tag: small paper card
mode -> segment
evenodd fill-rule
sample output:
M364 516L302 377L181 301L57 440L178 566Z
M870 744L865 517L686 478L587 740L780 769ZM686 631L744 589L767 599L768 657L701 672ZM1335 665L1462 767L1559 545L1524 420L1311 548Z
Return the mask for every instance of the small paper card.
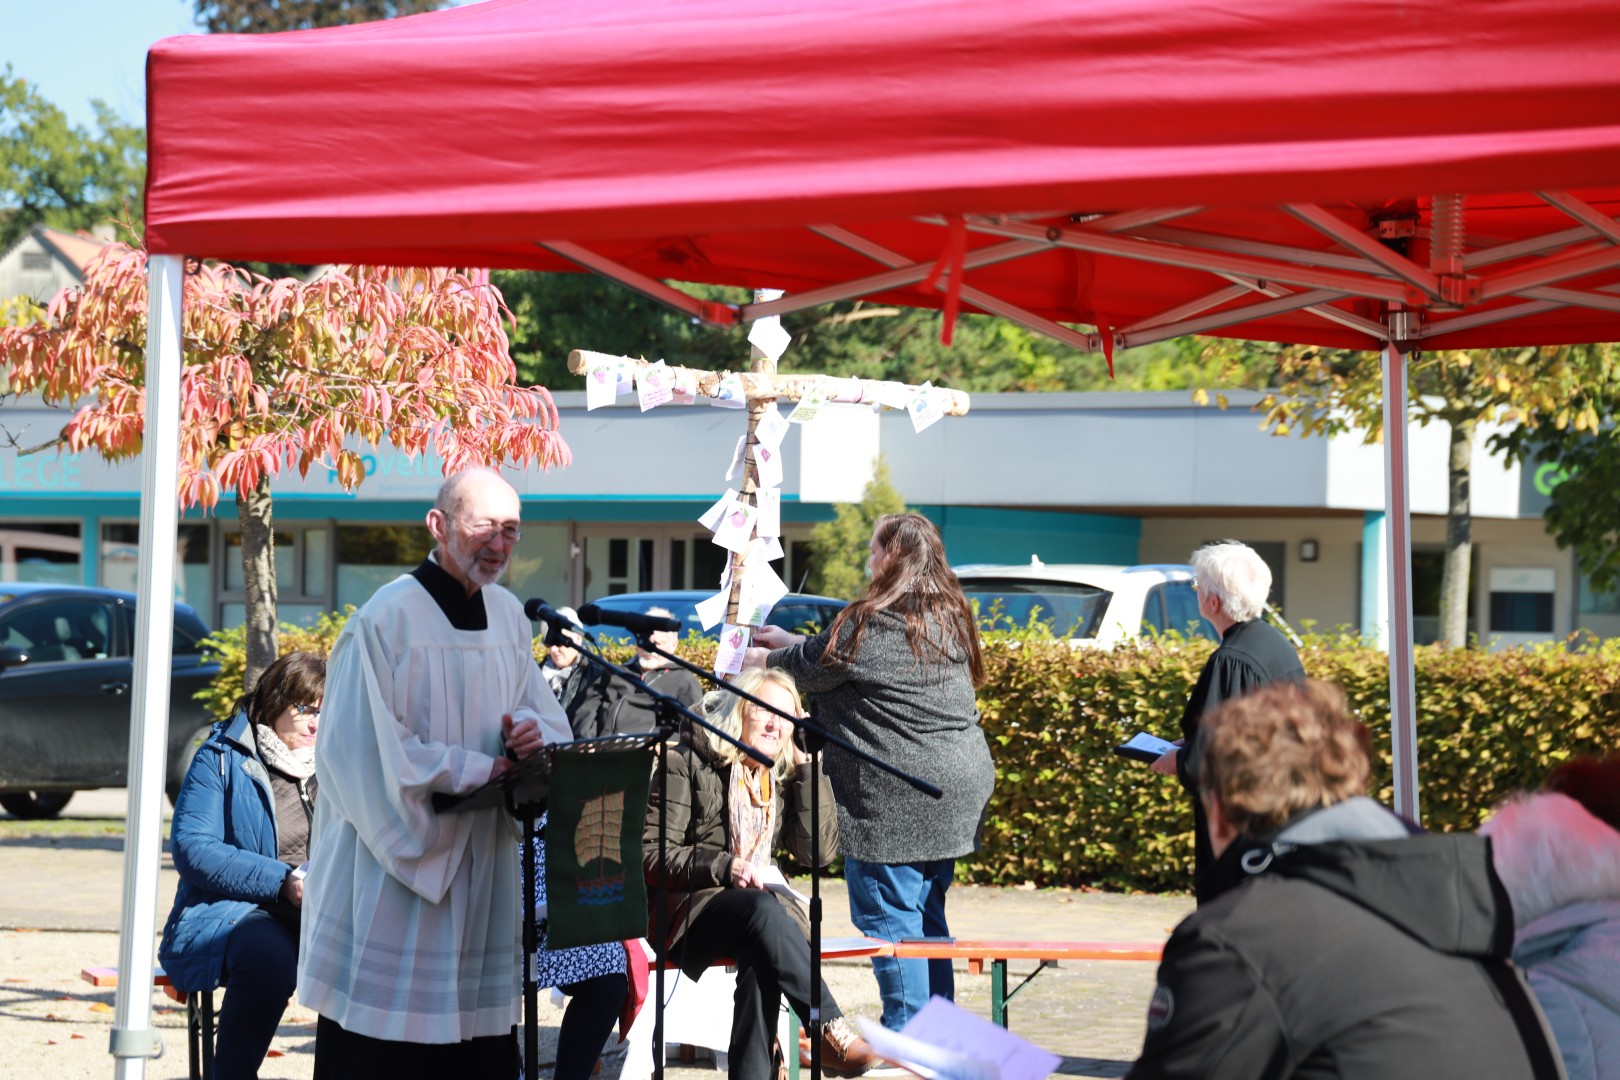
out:
M738 437L733 456L724 477L727 482L731 481L743 463L745 459L747 435Z
M753 534L757 513L754 507L739 500L733 500L729 508L723 515L713 537L714 543L730 551L739 552L744 550Z
M932 391L931 383L925 381L907 406L915 432L919 433L940 420L944 414L936 395Z
M1145 732L1140 732L1125 743L1115 747L1113 752L1120 756L1149 763L1156 761L1166 753L1179 749L1177 745Z
M710 398L711 405L726 408L740 409L747 407L746 389L740 376L735 373L729 373L720 380Z
M896 1062L920 1076L952 1080L1045 1080L1063 1063L1061 1058L936 995L897 1032L891 1032L861 1016L856 1022L875 1053L887 1060Z
M691 405L695 403L697 395L697 374L688 369L680 369L671 371L673 377L672 394L673 403L679 405Z
M697 521L712 532L718 527L720 519L732 501L738 497L738 491L729 488Z
M781 536L780 514L781 498L781 488L774 487L756 491L757 515L756 534L763 538L772 538Z
M774 449L779 449L789 429L787 421L774 404L760 415L756 425L755 433L759 443Z
M811 898L792 887L778 866L773 864L760 870L760 878L767 890L795 899L807 906L811 903Z
M715 663L716 674L736 674L741 671L747 648L751 640L751 631L749 627L726 624L722 627Z
M636 389L641 411L646 411L668 403L673 399L674 378L664 361L660 360L647 366L640 371Z
M759 488L764 489L778 489L783 482L784 474L780 448L759 444L753 448Z
M761 354L777 361L785 351L792 339L791 335L782 327L779 316L769 316L755 321L748 336L748 341L759 350Z
M766 559L770 561L778 560L784 557L785 552L778 536L765 537L764 550Z
M875 395L877 402L883 406L898 410L907 409L914 393L913 389L902 383L885 381L877 384Z
M706 631L723 622L725 618L727 604L729 600L729 587L697 603L695 609L702 629Z
M721 591L729 593L733 575L733 564L732 560L728 558L725 563L721 576L719 587Z
M786 419L791 423L806 423L814 420L820 409L826 404L826 392L819 380L809 383L794 410Z
M774 607L787 593L789 589L765 559L762 557L749 566L739 589L738 622L752 626L763 625Z
M612 365L604 363L593 367L586 373L587 411L614 404L617 393L617 372Z

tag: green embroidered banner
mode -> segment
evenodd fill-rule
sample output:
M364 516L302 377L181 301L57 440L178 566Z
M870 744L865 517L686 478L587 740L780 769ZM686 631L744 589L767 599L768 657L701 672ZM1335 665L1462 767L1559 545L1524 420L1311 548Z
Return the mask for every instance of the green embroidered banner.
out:
M642 868L642 836L653 756L645 746L611 750L597 742L588 750L559 749L555 752L550 789L547 852L548 943L553 949L644 937L647 929L647 897Z

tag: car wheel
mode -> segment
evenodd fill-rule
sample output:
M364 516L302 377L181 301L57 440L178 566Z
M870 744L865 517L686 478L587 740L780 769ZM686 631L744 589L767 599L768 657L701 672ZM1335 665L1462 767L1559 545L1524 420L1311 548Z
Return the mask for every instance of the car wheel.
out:
M0 795L0 806L16 818L26 820L36 820L56 818L72 798L72 792L59 792L45 793L29 791L4 795Z

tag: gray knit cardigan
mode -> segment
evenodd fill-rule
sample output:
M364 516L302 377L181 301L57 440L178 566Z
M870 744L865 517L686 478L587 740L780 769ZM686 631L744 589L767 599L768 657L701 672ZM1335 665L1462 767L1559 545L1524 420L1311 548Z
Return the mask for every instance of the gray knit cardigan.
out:
M818 661L829 643L829 630L803 643L769 653L768 665L789 672L817 706L817 718L849 743L944 789L938 801L831 744L823 757L837 802L842 853L868 863L908 863L959 857L976 849L996 772L982 731L966 653L922 663L912 652L901 615L883 612L869 618L858 656L847 665L824 667Z

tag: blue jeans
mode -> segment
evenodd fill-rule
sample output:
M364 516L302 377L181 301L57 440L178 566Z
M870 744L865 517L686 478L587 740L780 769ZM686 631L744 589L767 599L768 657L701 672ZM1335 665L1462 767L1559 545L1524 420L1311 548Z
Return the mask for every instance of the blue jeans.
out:
M845 871L852 922L866 936L892 942L906 938L950 936L945 917L945 896L954 875L954 858L899 864L873 863L845 857ZM876 957L872 961L883 1004L882 1023L887 1029L898 1030L935 995L954 1001L954 977L950 961Z

